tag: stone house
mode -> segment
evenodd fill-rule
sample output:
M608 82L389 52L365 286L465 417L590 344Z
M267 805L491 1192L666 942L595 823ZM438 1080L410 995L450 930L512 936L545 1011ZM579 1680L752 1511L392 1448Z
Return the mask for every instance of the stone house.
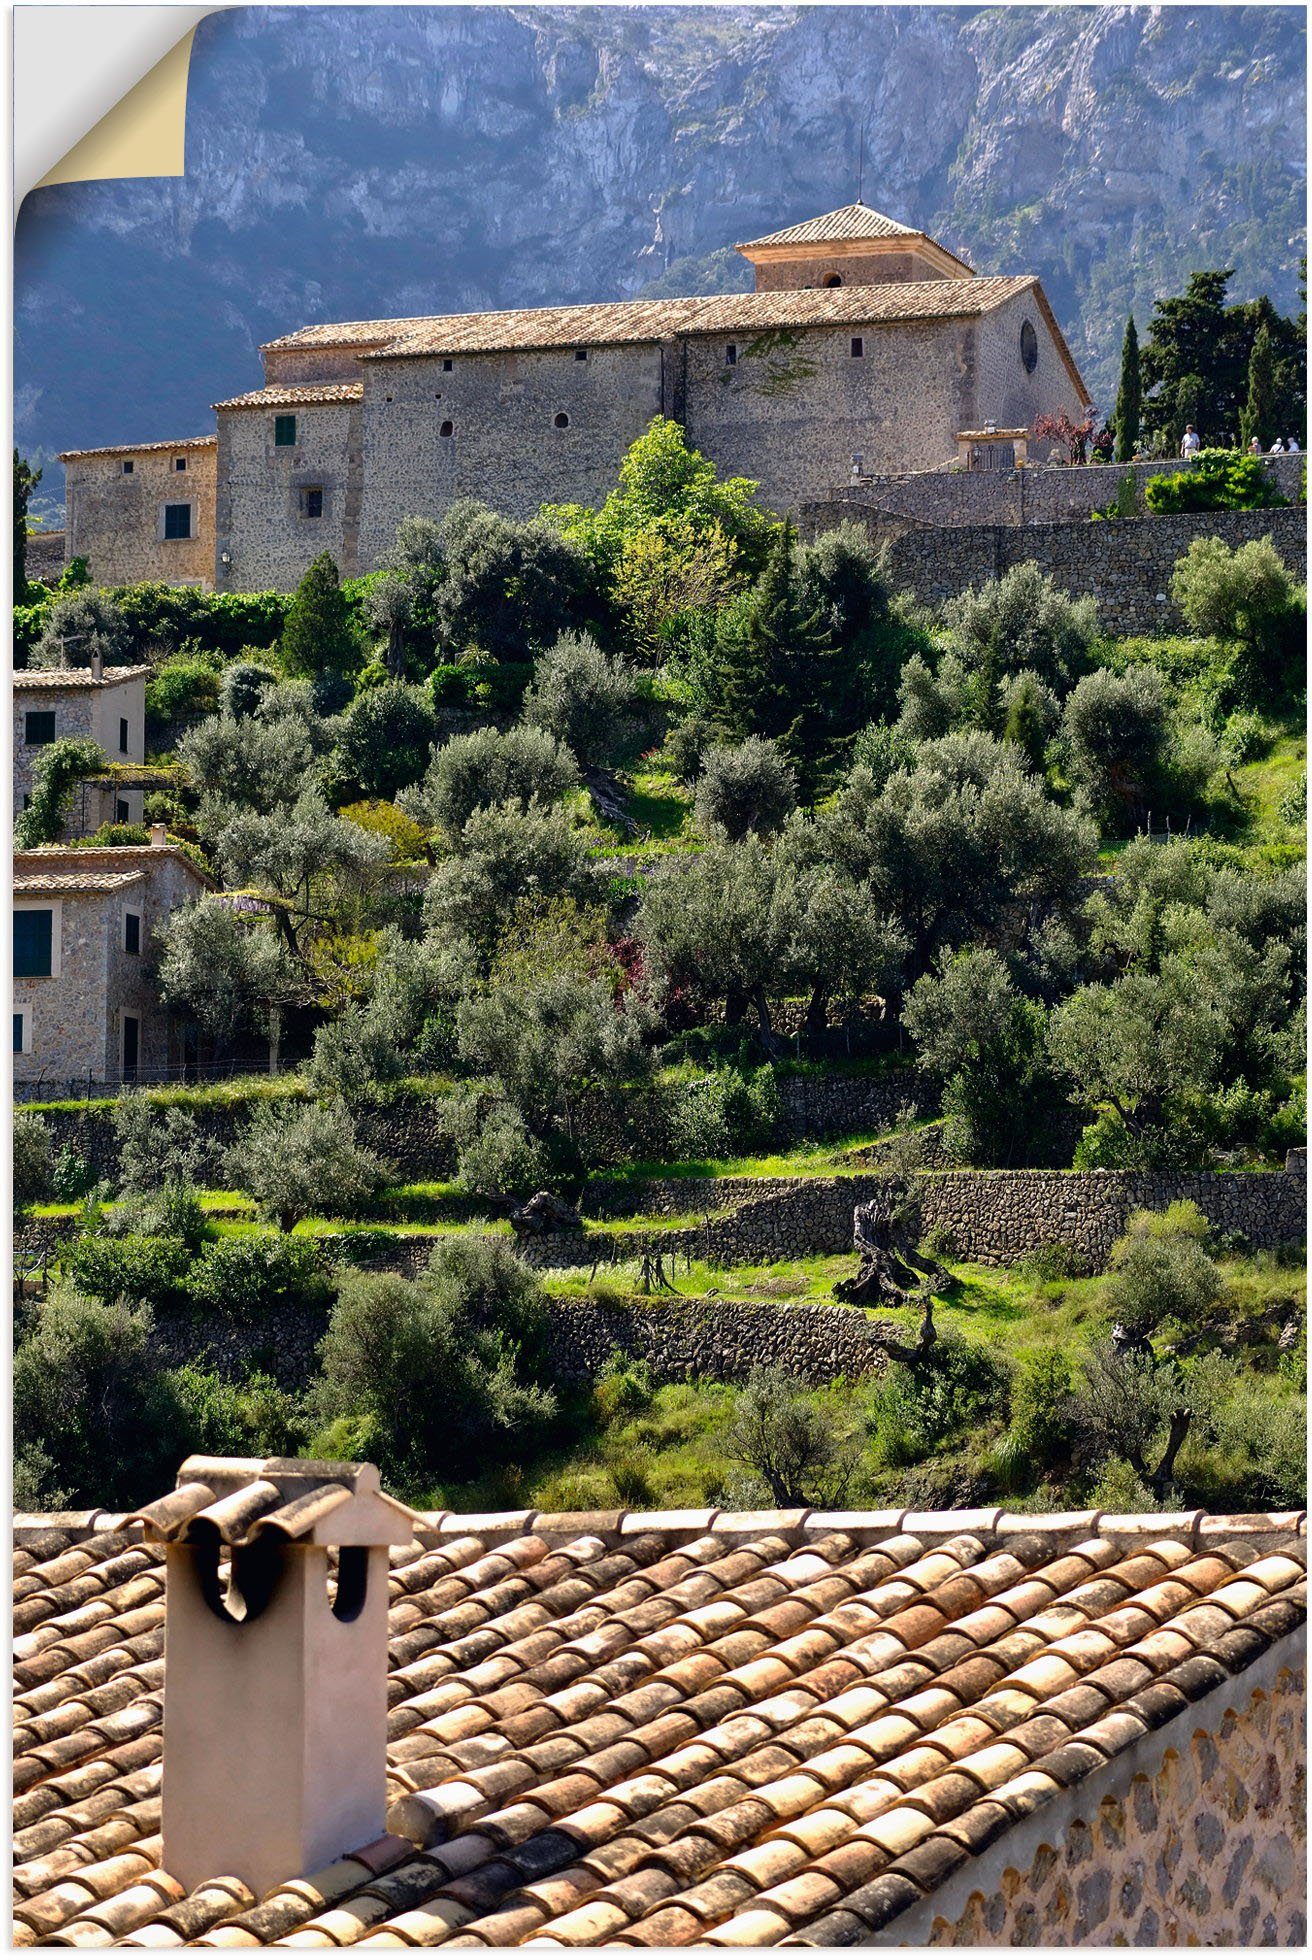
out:
M737 247L755 270L753 292L307 326L263 348L264 386L215 404L218 423L212 574L217 590L291 589L317 554L328 551L346 576L376 568L390 550L399 520L410 514L438 516L457 498L474 496L511 515L530 515L544 502L599 501L614 484L621 456L657 414L673 418L722 472L757 479L766 505L789 512L865 471L948 467L965 432L1027 428L1044 412L1080 414L1090 398L1037 278L981 276L925 234L857 204ZM70 546L100 564L131 565L84 529ZM83 495L84 525L112 509Z
M211 434L177 440L69 451L59 457L66 470L66 526L64 536L67 559L85 558L94 583L108 585L148 580L211 589L215 564L215 501L217 438Z
M200 1058L197 1030L161 1005L151 950L154 935L168 915L212 888L212 882L157 825L149 845L76 849L52 846L14 853L13 1068L16 1090L32 1093L42 1085L53 1095L71 1092L65 1085L103 1085L167 1075Z
M1008 1515L1000 1511L418 1513L387 1498L371 1465L188 1458L173 1491L135 1512L19 1517L15 1522L15 1946L693 1947L1263 1945L1305 1944L1305 1514Z
M21 670L13 674L13 813L16 818L30 801L35 767L43 750L58 739L77 738L95 741L105 753L107 766L142 765L145 753L145 686L151 671L147 665L104 668L98 655L89 668ZM106 778L81 784L64 830L70 835L85 835L105 822L137 824L142 820L142 791Z

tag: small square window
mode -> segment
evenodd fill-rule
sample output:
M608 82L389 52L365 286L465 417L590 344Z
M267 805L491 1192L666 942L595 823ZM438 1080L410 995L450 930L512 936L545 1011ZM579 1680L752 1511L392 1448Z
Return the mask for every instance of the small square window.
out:
M175 457L173 465L175 472L185 472L187 468L187 461L186 457Z
M124 951L130 955L139 955L141 950L141 917L138 913L129 912L124 914Z
M191 504L166 504L164 510L164 539L169 540L188 540L192 537L191 522Z
M864 355L864 341L862 337L852 337L850 345L850 350L852 358L862 358Z
M134 461L130 459L122 461L121 470L122 474L126 475L130 475L134 473Z
M453 371L454 364L452 358L444 358L442 362L442 371L448 373Z
M323 514L323 488L318 486L305 486L300 491L300 508L302 517L309 519L320 519Z
M129 747L129 723L127 717L119 717L119 751L127 755Z
M585 348L577 348L574 352L574 360L586 362L588 358L588 350Z
M26 747L47 746L56 739L56 711L52 710L26 711L24 735Z
M726 346L725 353L725 364L731 367L736 366L738 353L736 344L731 343Z
M283 447L296 446L296 415L280 415L275 417L274 430L274 446Z
M451 439L454 435L454 423L448 419L440 423L439 436L444 439Z

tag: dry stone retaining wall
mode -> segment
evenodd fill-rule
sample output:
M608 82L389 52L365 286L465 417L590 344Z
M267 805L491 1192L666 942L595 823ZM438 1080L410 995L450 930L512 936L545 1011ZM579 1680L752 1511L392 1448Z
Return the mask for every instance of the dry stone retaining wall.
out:
M851 500L807 506L805 529L811 536L851 517L863 522L876 544L887 544L891 582L926 604L939 608L967 588L1000 578L1016 565L1032 561L1070 595L1094 597L1103 629L1115 635L1179 633L1185 625L1169 596L1173 567L1196 538L1218 537L1231 548L1270 535L1281 556L1301 580L1306 578L1306 512L1297 508L1170 515L1099 523L1076 521L1025 525L983 524L931 527Z

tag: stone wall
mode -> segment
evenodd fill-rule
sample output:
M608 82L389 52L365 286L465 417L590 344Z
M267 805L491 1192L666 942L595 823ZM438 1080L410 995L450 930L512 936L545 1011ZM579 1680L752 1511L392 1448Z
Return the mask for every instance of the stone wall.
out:
M579 1384L595 1380L615 1350L648 1362L658 1382L704 1378L734 1383L745 1381L757 1367L775 1367L816 1386L840 1376L860 1377L884 1367L884 1357L869 1345L872 1325L860 1311L845 1307L807 1304L763 1304L694 1299L672 1302L604 1301L594 1299L550 1304L552 1370L561 1381Z
M921 1906L889 1926L896 1943L964 1946L1305 1947L1306 1939L1305 1663L1301 1660L1268 1671L1269 1682L1248 1692L1252 1669L1209 1698L1216 1708L1209 1721L1194 1707L1160 1731L1150 1757L1132 1750L1133 1774L1118 1774L1114 1758L1097 1794L1079 1785L1002 1839Z
M217 508L215 552L229 554L230 563L215 562L216 582L225 591L293 590L317 555L328 551L344 578L358 571L363 404L356 400L226 410L219 415ZM286 447L275 444L275 422L279 413L295 414L297 442ZM313 487L322 492L321 515L307 516L301 493Z
M25 552L26 574L29 580L50 583L56 583L64 570L66 559L66 533L62 530L28 531Z
M1137 508L1144 514L1143 486L1153 476L1176 473L1184 466L1177 458L1141 464L1091 464L1083 467L1031 466L1022 470L966 471L938 468L867 473L859 484L835 487L819 508L858 514L864 508L934 526L1045 525L1083 518L1114 503L1121 480L1128 472L1135 481ZM1265 468L1289 504L1301 504L1304 455L1265 458ZM815 526L808 509L803 513L809 526ZM840 520L830 514L828 524Z
M71 456L66 465L67 545L68 557L86 557L93 583L107 585L146 580L211 587L215 565L216 438L211 437L168 446L160 445ZM185 502L191 505L191 536L184 540L164 537L164 505ZM124 462L133 464L125 474Z
M1298 508L1177 515L1099 523L1075 522L1040 525L965 525L929 529L849 501L809 505L805 525L811 535L852 517L863 523L874 541L888 546L891 582L927 605L940 607L966 589L1001 577L1013 566L1030 561L1072 596L1091 596L1097 601L1101 626L1114 635L1175 633L1186 629L1169 595L1173 567L1197 537L1218 537L1231 548L1267 535L1299 579L1306 579L1306 513Z

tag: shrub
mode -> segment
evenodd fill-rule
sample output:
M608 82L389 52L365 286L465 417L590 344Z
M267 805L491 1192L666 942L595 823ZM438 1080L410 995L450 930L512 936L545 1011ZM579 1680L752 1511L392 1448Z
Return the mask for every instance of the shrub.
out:
M349 1217L376 1194L385 1179L385 1167L375 1155L357 1144L354 1122L344 1104L284 1109L271 1104L257 1110L248 1130L229 1155L229 1168L236 1182L251 1193L263 1211L287 1231L298 1219L315 1214Z
M107 1228L116 1235L132 1235L175 1242L193 1258L212 1233L197 1193L184 1185L174 1182L149 1192L134 1192L121 1201Z
M33 849L57 840L69 810L73 790L78 782L105 770L106 758L98 744L88 738L61 737L42 749L33 769L33 787L29 804L14 824L14 845L17 850Z
M75 1201L87 1195L98 1183L92 1164L66 1142L55 1151L50 1182L51 1195L59 1202Z
M843 1433L829 1412L813 1403L801 1386L776 1370L757 1370L737 1399L734 1416L725 1438L726 1453L762 1479L775 1505L835 1507L844 1496L856 1462L851 1438Z
M485 1086L474 1085L451 1098L448 1113L449 1129L458 1149L457 1176L467 1192L497 1200L526 1196L543 1185L549 1174L546 1153L541 1143L530 1135L522 1116L509 1098Z
M1108 1312L1132 1337L1143 1338L1168 1321L1187 1331L1196 1332L1223 1295L1220 1273L1201 1242L1208 1223L1192 1204L1176 1204L1165 1213L1137 1212L1128 1222L1126 1233L1112 1246L1103 1293Z
M47 611L42 634L32 650L30 664L36 668L87 668L98 654L106 666L130 664L135 657L128 628L111 592L88 587L58 594Z
M95 1505L123 1508L146 1501L170 1484L187 1443L169 1378L151 1363L147 1346L152 1326L150 1313L119 1298L101 1301L60 1287L39 1306L13 1357L13 1411L16 1485L26 1502L40 1508Z
M12 1130L12 1203L16 1213L48 1198L51 1192L54 1166L50 1133L43 1119L35 1111L19 1110L14 1116Z
M516 1439L527 1439L554 1412L554 1400L539 1378L544 1305L538 1280L495 1240L469 1240L438 1247L422 1280L411 1283L394 1274L344 1273L322 1350L322 1373L311 1393L311 1408L324 1421L369 1421L370 1452L396 1488L417 1492L437 1477L470 1477L489 1448L503 1451Z
M689 713L673 723L666 734L663 751L663 758L671 772L684 787L692 787L699 776L709 753L722 738L722 733L708 715Z
M1041 1283L1056 1283L1085 1276L1088 1271L1087 1260L1072 1246L1058 1241L1035 1248L1021 1263L1021 1270L1028 1276Z
M333 1293L318 1245L302 1238L254 1236L222 1239L207 1245L188 1277L188 1289L196 1307L232 1321L251 1323L272 1321L281 1311L304 1312L327 1307Z
M621 662L609 658L588 634L566 632L536 662L533 685L524 701L523 720L555 737L585 766L603 766L616 762L634 734L639 698L637 682Z
M389 846L394 862L405 863L420 861L425 857L426 832L423 826L393 802L380 800L354 802L342 808L341 815L361 828L383 838Z
M749 833L770 834L780 829L796 805L797 779L777 743L753 735L739 745L718 745L706 754L696 790L695 806L697 818L704 831L719 831L737 842Z
M645 1359L632 1356L616 1348L610 1356L594 1383L593 1396L602 1423L610 1424L622 1418L638 1414L649 1406L656 1391L650 1365Z
M240 660L227 667L222 677L219 711L225 718L236 721L248 719L257 714L264 696L277 682L277 676L271 667L259 662Z
M1261 458L1226 450L1201 451L1184 471L1150 476L1144 486L1144 500L1150 512L1160 514L1228 509L1256 509L1282 505L1286 502Z
M186 1299L186 1283L192 1262L191 1252L176 1240L130 1233L117 1237L96 1233L74 1240L62 1259L64 1271L78 1291L104 1303L125 1301L167 1311L183 1306Z
M1177 562L1172 579L1171 594L1191 628L1201 635L1240 645L1254 662L1258 676L1267 686L1276 682L1285 663L1301 656L1305 606L1302 592L1268 536L1231 549L1217 538L1195 538L1184 557Z
M158 730L183 717L213 714L218 710L220 694L219 676L213 658L202 654L183 652L172 657L158 669L146 686L145 703L147 720Z
M410 800L433 822L441 826L449 837L457 837L476 808L511 803L526 811L535 798L543 808L559 802L578 784L578 768L568 748L544 728L522 726L503 731L489 727L456 736L434 751L424 782Z
M436 708L470 708L475 700L478 675L473 667L457 663L441 663L429 673L428 685Z
M746 1074L736 1069L722 1069L666 1092L666 1121L670 1150L676 1159L714 1160L765 1145L776 1137L783 1114L775 1070L769 1065Z
M187 1451L221 1456L264 1457L296 1454L301 1435L294 1398L269 1375L255 1369L241 1382L232 1382L196 1364L191 1362L169 1373L166 1384L176 1402L179 1421L185 1435Z
M214 1169L219 1154L217 1143L201 1134L195 1115L179 1106L162 1108L143 1091L127 1089L118 1096L112 1114L120 1190L149 1192L166 1183L203 1184Z
M1064 691L1087 661L1097 636L1097 608L1091 597L1073 599L1031 562L1012 567L1002 578L966 592L945 609L945 624L969 666L976 669L991 662L1000 676L1030 669L1046 684Z
M1002 1412L1007 1403L1008 1371L1000 1359L984 1347L950 1336L938 1339L925 1362L914 1366L895 1364L879 1382L867 1407L876 1456L893 1467L919 1462L970 1429L976 1429Z
M342 720L335 758L338 771L347 781L359 785L367 797L392 798L400 791L418 781L427 766L438 726L435 711L421 690L390 681L355 698Z

